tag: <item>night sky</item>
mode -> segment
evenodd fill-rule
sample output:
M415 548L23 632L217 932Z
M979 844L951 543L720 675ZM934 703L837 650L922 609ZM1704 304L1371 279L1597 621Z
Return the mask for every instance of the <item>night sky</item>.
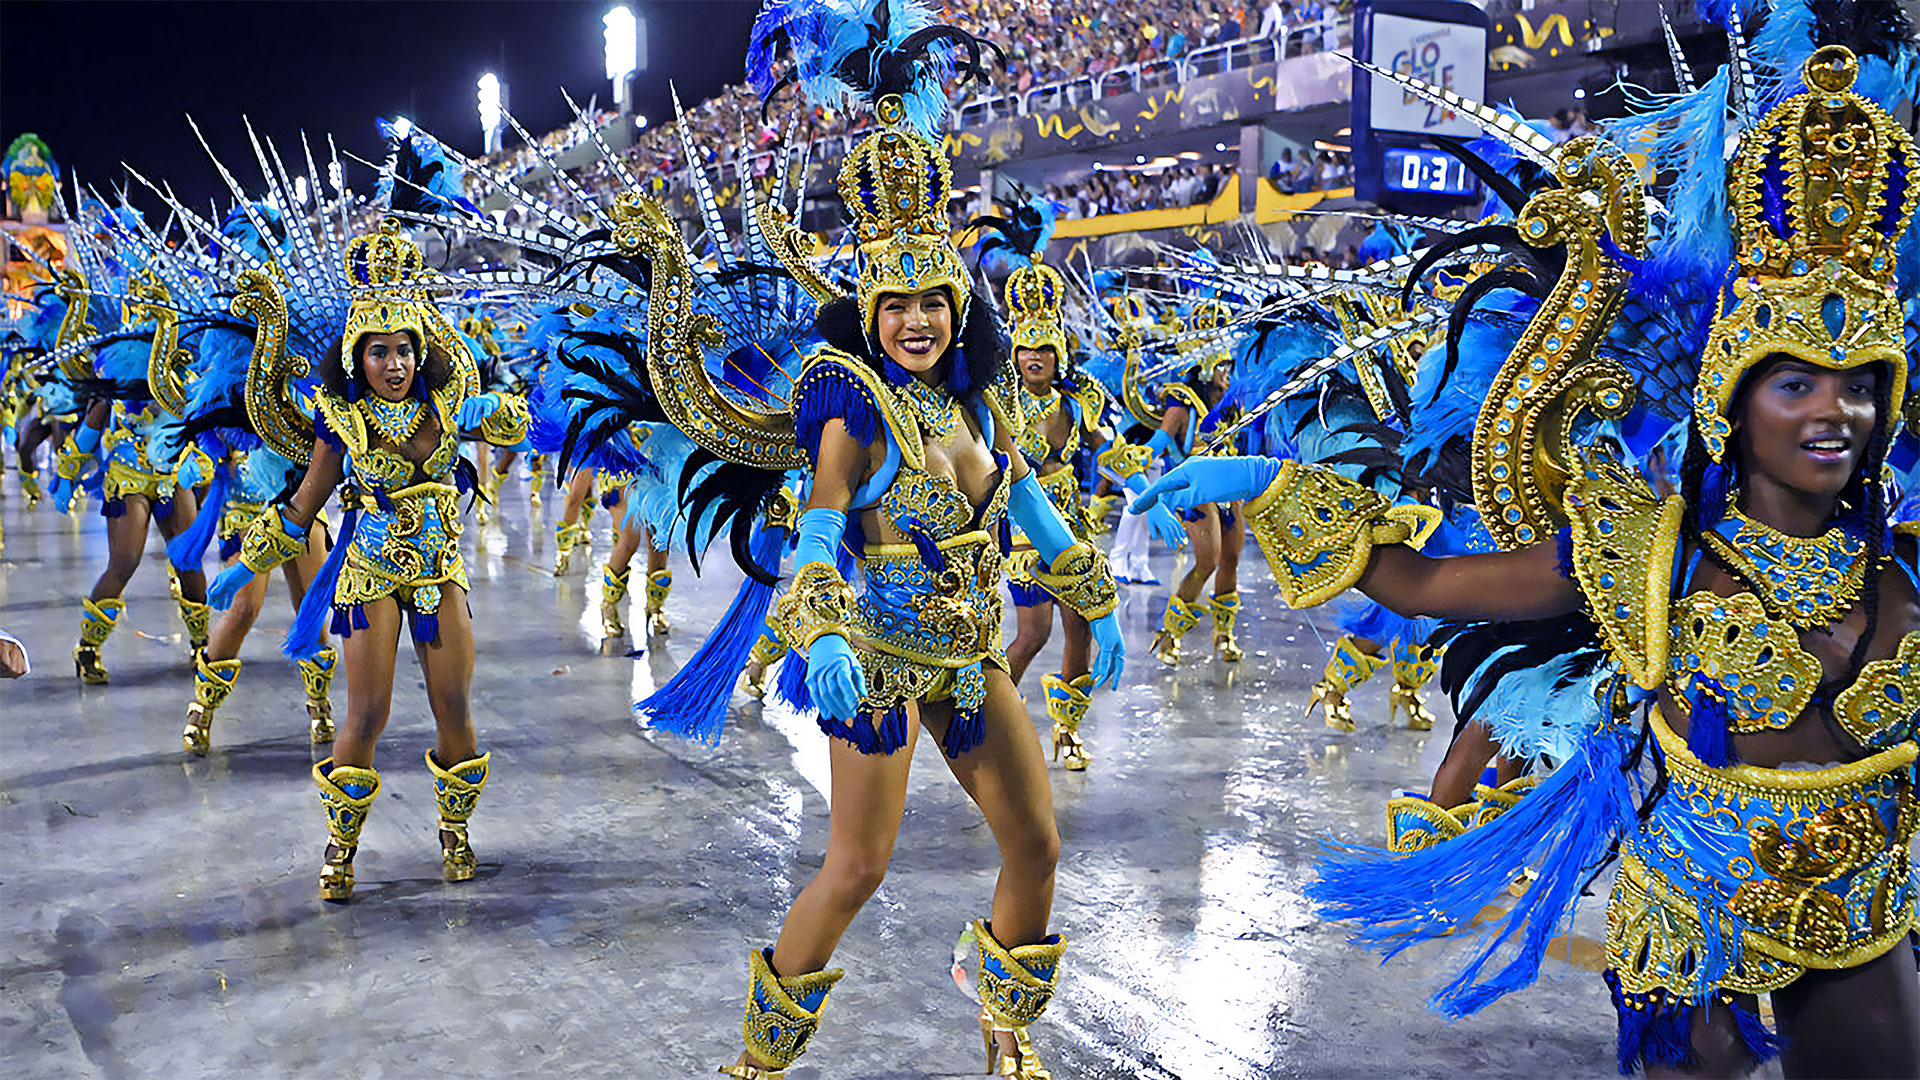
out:
M619 0L383 2L111 2L7 0L0 4L0 150L23 130L45 138L64 171L103 191L123 179L122 160L157 182L165 178L196 207L227 193L184 118L190 112L221 159L251 191L258 176L241 122L243 114L293 162L304 129L321 160L328 133L347 151L378 163L386 153L373 118L406 115L466 155L481 149L475 83L489 69L509 85L509 109L530 131L542 135L571 119L560 86L585 108L591 96L611 107L611 85L604 75L602 15ZM742 78L742 63L758 0L625 0L647 25L643 56L648 65L633 81L636 109L657 122L670 116L669 79L689 105ZM346 161L346 183L361 195L372 192L371 170ZM152 212L158 204L138 189L134 202ZM509 128L506 146L519 142Z

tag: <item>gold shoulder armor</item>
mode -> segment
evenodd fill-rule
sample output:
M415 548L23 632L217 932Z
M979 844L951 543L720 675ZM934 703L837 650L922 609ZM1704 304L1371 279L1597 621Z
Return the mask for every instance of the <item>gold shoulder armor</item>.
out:
M1568 481L1565 506L1570 519L1573 571L1603 638L1635 685L1656 690L1666 678L1672 581L1684 503L1676 494L1661 500L1639 475L1602 454L1582 454L1578 473Z
M315 395L315 406L327 426L344 445L348 456L353 457L363 456L368 446L368 435L364 419L359 410L342 398L324 388L319 388Z
M1283 598L1295 609L1319 605L1353 586L1367 569L1374 546L1407 542L1416 533L1416 514L1408 508L1390 506L1380 494L1331 470L1286 459L1277 478L1266 490L1245 505L1247 522L1265 552Z
M910 468L924 470L926 464L924 448L917 423L882 377L862 360L827 346L816 351L808 358L800 380L803 385L815 379L837 377L850 383L875 407L888 427L903 456L903 463Z

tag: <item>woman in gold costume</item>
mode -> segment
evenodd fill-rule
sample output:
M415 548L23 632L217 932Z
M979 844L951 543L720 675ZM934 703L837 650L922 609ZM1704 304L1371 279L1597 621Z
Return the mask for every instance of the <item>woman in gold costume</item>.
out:
M320 880L321 898L341 903L352 897L354 857L360 832L382 781L372 761L388 716L402 622L410 629L436 725L436 745L425 757L437 797L445 879L470 880L477 868L467 826L488 776L490 755L480 752L467 703L475 655L460 540L459 496L475 487L472 465L458 451L463 431L497 445L512 445L524 437L528 417L523 399L506 393L479 393L474 359L422 291L420 250L389 222L348 245L344 264L352 295L342 334L320 363L309 465L287 506L267 508L245 532L239 565L222 572L214 585L216 604L228 600L248 579L306 551L306 533L326 502L344 483L342 536L299 613L290 643L314 639L329 613L348 681L348 708L337 724L333 755L313 766L330 833ZM274 284L260 275L254 288L270 292ZM248 392L271 381L250 377Z
M1533 754L1544 726L1559 733L1563 763L1499 818L1411 855L1355 849L1330 858L1313 893L1327 913L1362 922L1361 939L1389 948L1460 929L1525 866L1539 874L1471 966L1435 996L1435 1008L1459 1016L1529 982L1577 893L1617 844L1618 865L1607 910L1606 978L1619 1017L1619 1066L1660 1075L1737 1075L1777 1053L1788 1076L1920 1075L1920 986L1911 945L1916 899L1907 850L1920 814L1912 783L1920 705L1920 548L1889 510L1887 451L1917 403L1910 381L1896 258L1920 194L1907 179L1920 158L1905 130L1856 84L1886 87L1887 58L1777 35L1746 59L1797 91L1746 122L1725 180L1702 174L1732 205L1725 235L1733 272L1666 276L1649 237L1638 165L1601 137L1545 146L1505 128L1521 152L1544 159L1554 179L1517 217L1514 236L1531 245L1564 244L1564 268L1486 387L1471 446L1476 502L1504 552L1431 559L1404 545L1412 523L1370 490L1314 467L1253 457L1192 462L1148 492L1179 505L1239 498L1290 603L1315 604L1352 585L1397 612L1551 627L1559 637L1532 713L1501 722L1503 744ZM1666 495L1597 441L1580 440L1581 418L1624 416L1636 381L1622 364L1628 278L1705 302L1705 341L1679 333L1657 344L1668 360L1696 363L1680 492ZM1716 222L1681 180L1665 202L1704 231L1667 233L1665 253L1695 258ZM1770 993L1779 1037L1762 1024L1755 995ZM1668 113L1663 138L1703 144ZM1488 969L1505 941L1520 953L1498 971ZM1713 88L1701 98L1710 119L1726 107ZM1897 57L1907 35L1876 42ZM1507 122L1481 109L1489 131Z

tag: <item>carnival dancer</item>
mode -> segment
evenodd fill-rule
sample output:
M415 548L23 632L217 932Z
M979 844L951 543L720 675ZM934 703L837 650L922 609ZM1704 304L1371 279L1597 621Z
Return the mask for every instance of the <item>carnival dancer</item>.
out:
M1313 892L1328 913L1365 923L1361 939L1392 948L1461 929L1525 865L1540 874L1474 961L1434 1001L1459 1016L1529 982L1582 885L1619 844L1605 943L1622 1067L1725 1077L1780 1053L1786 1075L1920 1075L1920 984L1908 943L1916 918L1910 869L1920 620L1920 553L1908 528L1891 529L1883 466L1912 396L1898 259L1920 191L1899 182L1916 164L1915 144L1872 93L1895 94L1894 65L1909 63L1911 34L1893 7L1871 25L1781 6L1747 47L1738 8L1727 14L1735 59L1708 85L1658 114L1654 153L1675 219L1650 250L1639 166L1601 137L1554 145L1478 105L1466 109L1542 165L1551 181L1518 216L1517 239L1558 246L1565 261L1482 396L1473 449L1475 498L1503 553L1431 560L1402 545L1410 524L1359 485L1297 463L1247 458L1191 462L1148 494L1188 502L1252 496L1248 515L1291 602L1316 603L1352 583L1397 611L1497 621L1534 620L1557 640L1537 636L1532 661L1488 677L1527 686L1532 704L1495 721L1503 746L1529 754L1552 742L1565 762L1498 820L1410 856L1358 849L1331 858ZM1680 493L1664 496L1597 441L1580 441L1581 417L1626 415L1633 387L1666 387L1677 364L1696 364ZM1683 310L1675 335L1635 344L1618 315L1630 283ZM1718 131L1732 86L1738 150L1722 178ZM1437 102L1450 98L1406 76L1377 73ZM1779 1041L1757 1015L1758 993L1771 994ZM1517 939L1519 956L1489 972L1496 947ZM1849 32L1860 52L1807 38ZM1683 331L1705 306L1705 342Z
M334 293L347 301L337 338L322 355L310 447L296 447L300 413L282 396L273 396L284 357L257 350L248 393L267 386L267 398L248 407L282 416L282 441L309 461L299 488L284 506L269 507L246 529L239 564L222 572L214 589L216 603L224 606L247 580L302 553L319 511L344 482L346 517L340 541L307 596L287 642L295 652L310 647L329 611L348 680L348 710L337 726L333 753L312 770L327 812L330 838L320 876L320 897L340 903L351 899L358 837L382 781L373 766L376 744L388 718L397 646L403 621L410 630L436 724L436 746L425 755L438 803L444 878L467 881L478 869L467 826L489 774L490 754L480 752L467 703L474 653L457 501L476 479L458 447L462 432L473 432L494 445L512 445L524 438L528 417L523 399L498 392L481 393L474 358L426 294L420 250L390 220L347 245L343 264L348 285ZM286 308L270 275L255 274L241 300L269 320ZM285 327L261 328L259 338L284 341ZM317 266L295 277L319 286Z
M983 231L979 249L984 264L1003 252L1015 264L1005 283L1015 369L1021 382L1015 396L1021 417L1020 452L1076 541L1089 541L1092 535L1074 465L1084 436L1097 437L1107 401L1096 383L1073 369L1073 346L1063 321L1067 285L1061 274L1040 260L1053 225L1053 207L1043 199L1033 199L1016 208L1009 218L979 218L972 224ZM1060 620L1066 639L1060 671L1042 677L1053 758L1071 771L1085 770L1092 760L1078 731L1090 705L1093 681L1089 665L1092 640L1087 621L1069 607L1062 607ZM1007 651L1010 678L1017 685L1051 633L1056 599L1031 574L1040 554L1024 536L1017 538L1008 561L1009 589L1017 609L1017 632Z
M1169 667L1181 662L1180 640L1206 616L1212 622L1214 658L1233 663L1244 657L1234 631L1240 607L1236 576L1245 536L1238 506L1199 504L1184 511L1183 518L1194 561L1171 595L1151 651ZM1175 465L1187 458L1212 426L1232 418L1219 409L1230 388L1234 367L1231 342L1202 339L1189 377L1163 386L1164 408L1162 423L1147 446ZM1190 332L1224 328L1226 310L1217 300L1199 302L1187 321ZM1210 599L1201 595L1211 577L1213 587Z
M148 376L158 351L162 364L171 362L173 342L164 334L153 334L150 342L124 339L140 333L120 324L162 320L159 309L134 304L117 320L113 311L103 313L104 331L116 339L97 350L89 373L84 353L66 362L77 387L91 399L57 460L52 494L61 512L68 512L74 495L82 488L98 493L107 525L108 564L82 603L80 639L73 652L76 676L85 684L106 684L110 677L100 653L126 607L122 595L138 568L151 525L156 524L168 541L191 525L196 511L195 484L205 482L190 470L183 485L175 475L190 458L157 461L148 453L151 432L170 415L153 398ZM108 212L90 210L74 238L76 262L92 270L93 288L103 293L128 294L127 274L134 267L114 259L97 243L132 230L133 223ZM192 657L207 643L209 613L204 575L196 569L176 574L178 603ZM68 306L60 337L71 353L89 320L89 286L77 271L59 288Z
M881 126L850 151L838 176L861 248L856 294L842 296L813 264L779 197L746 213L749 252L769 251L792 276L754 281L724 228L715 232L718 269L699 267L662 207L631 190L616 201L611 236L621 255L645 259L647 347L644 386L629 372L608 373L637 408L659 409L700 446L686 514L690 529L708 533L731 521L736 556L751 579L700 653L642 707L656 726L683 725L682 712L710 713L739 672L773 597L771 573L793 532L795 576L769 621L792 651L781 668L781 686L817 710L833 773L832 828L822 869L795 900L774 946L750 951L743 1055L724 1071L736 1077L779 1077L809 1045L838 971L825 968L846 928L876 888L899 828L913 748L922 728L939 741L956 776L977 796L1003 857L990 918L974 922L981 1016L993 1071L1032 1078L1045 1076L1026 1031L1052 1000L1065 945L1047 930L1058 843L1041 745L1012 684L1000 640L1001 577L1011 525L1018 525L1043 557L1034 576L1093 624L1095 684L1112 684L1122 664L1112 580L1095 548L1074 538L1019 453L1015 379L987 299L974 296L945 222L951 167L930 132L945 111L947 71L980 72L982 43L959 29L936 26L920 3L859 5L774 4L761 13L748 67L757 90L774 92L773 53L783 43L791 49L793 78L819 103L872 105ZM799 363L805 328L767 325L786 321L797 283L819 306L812 324L826 344ZM805 504L782 510L773 496L798 470L805 473ZM729 285L766 298L738 310L709 301ZM704 214L713 196L696 169L696 190ZM856 561L864 572L864 591L847 584ZM590 243L581 255L619 265Z

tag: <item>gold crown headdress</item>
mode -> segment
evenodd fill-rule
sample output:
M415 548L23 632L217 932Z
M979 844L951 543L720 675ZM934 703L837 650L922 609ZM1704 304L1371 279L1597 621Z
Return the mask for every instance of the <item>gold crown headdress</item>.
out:
M1211 380L1220 363L1231 359L1230 339L1223 334L1193 340L1186 344L1186 350L1199 355L1189 357L1198 367L1202 381ZM1219 300L1209 299L1196 304L1185 320L1184 330L1190 332L1222 329L1229 322L1230 312L1226 305Z
M1005 288L1007 302L1012 318L1012 344L1015 349L1054 348L1056 361L1063 372L1071 353L1064 324L1063 308L1065 283L1060 273L1037 259L1017 268L1007 278Z
M363 335L411 331L421 352L427 347L427 319L419 305L428 302L413 281L425 266L420 247L399 233L399 222L390 218L383 221L378 231L355 237L347 246L343 265L353 294L340 346L343 362L351 368L354 346Z
M965 318L969 293L967 273L951 241L946 210L951 191L951 167L941 147L928 141L907 123L906 105L898 95L888 95L877 102L874 113L884 127L859 142L841 167L837 181L842 199L855 220L854 228L862 258L858 296L863 328L872 329L880 294L912 294L944 285L950 290L955 308L954 327L956 335Z
M1916 166L1914 141L1883 108L1851 91L1860 66L1853 52L1839 45L1818 48L1802 69L1809 90L1779 103L1743 138L1729 175L1738 250L1737 276L1721 297L1702 357L1694 398L1696 419L1711 458L1721 462L1731 427L1727 412L1742 376L1769 356L1778 354L1839 371L1874 361L1886 364L1891 377L1890 404L1897 414L1906 394L1907 370L1903 310L1892 283L1896 243L1906 229L1920 194L1912 179Z

